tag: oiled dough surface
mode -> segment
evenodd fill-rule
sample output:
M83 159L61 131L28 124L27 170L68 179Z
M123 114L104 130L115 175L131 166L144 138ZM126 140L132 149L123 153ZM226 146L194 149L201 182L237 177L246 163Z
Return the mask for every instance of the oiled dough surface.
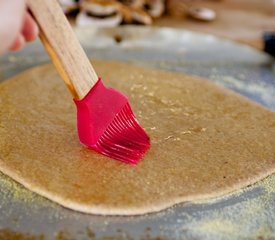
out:
M69 208L89 213L104 214L141 214L163 209L176 203L219 196L255 182L274 172L275 168L275 114L231 92L218 87L207 81L189 76L155 70L149 70L118 62L94 61L95 68L104 79L106 84L114 87L127 94L136 115L151 137L152 147L144 159L135 167L111 160L88 149L79 144L75 127L75 107L68 91L52 65L47 65L31 69L0 85L0 170L33 191Z

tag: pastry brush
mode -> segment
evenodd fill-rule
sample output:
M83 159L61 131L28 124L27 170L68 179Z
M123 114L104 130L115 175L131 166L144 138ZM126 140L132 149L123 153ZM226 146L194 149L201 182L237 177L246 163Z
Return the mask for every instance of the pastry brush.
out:
M80 44L75 35L61 8L56 0L27 0L28 7L39 25L40 31L40 38L54 64L73 96L77 109L77 125L80 142L100 153L115 159L136 165L150 147L150 139L138 122L133 112L126 96L122 94L114 89L106 87L96 73Z

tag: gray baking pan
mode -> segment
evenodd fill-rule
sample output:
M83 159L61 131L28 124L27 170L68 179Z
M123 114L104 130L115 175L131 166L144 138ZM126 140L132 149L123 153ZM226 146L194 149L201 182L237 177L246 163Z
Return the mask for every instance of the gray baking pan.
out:
M275 239L275 178L274 174L260 182L226 196L203 202L183 203L157 213L134 217L104 216L90 215L76 212L65 208L31 192L4 175L0 173L0 239L91 239L95 240L112 239L159 239ZM165 28L129 27L99 30L83 29L75 30L89 57L101 59L112 59L126 61L139 65L196 75L207 78L239 93L275 111L275 79L272 58L253 48L209 35L200 34L183 30ZM6 79L30 67L50 61L39 42L36 42L19 53L6 55L1 58L0 67L0 80Z

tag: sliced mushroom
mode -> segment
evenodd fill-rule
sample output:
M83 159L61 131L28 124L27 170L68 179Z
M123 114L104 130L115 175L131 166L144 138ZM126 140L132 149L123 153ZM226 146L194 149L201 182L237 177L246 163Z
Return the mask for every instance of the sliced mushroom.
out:
M128 7L130 7L131 10L136 10L138 11L143 10L144 12L148 12L151 17L157 17L161 16L164 11L165 7L164 4L164 0L119 0L119 2L120 2Z
M79 8L79 4L77 0L59 0L59 2L65 14L68 14L78 9Z
M148 25L152 24L152 20L151 16L142 9L138 9L121 5L120 10L120 11L123 15L123 18L124 22L129 23L136 23L141 24Z
M155 18L159 17L164 13L165 7L164 0L147 0L145 6L146 10L147 10L151 17Z
M152 24L152 19L149 14L148 14L144 11L140 9L132 9L132 14L133 22L136 23L140 23L145 25L149 25Z
M119 8L119 3L115 0L82 0L80 6L81 10L92 14L101 15L105 16L110 15L117 12Z
M79 26L91 26L100 28L103 27L114 27L119 25L122 21L122 18L123 20L122 14L118 13L111 17L102 18L92 17L88 15L84 12L80 12L77 16L76 21L76 25Z
M119 10L119 5L117 1L113 0L83 0L80 5L81 11L77 16L76 20L76 24L79 26L84 26L105 27L113 27L119 25L122 21L122 15Z
M203 21L212 21L216 19L216 12L214 10L207 8L191 8L188 10L189 16L190 16L195 19Z
M143 8L144 4L145 6L146 0L118 0L118 1L127 6L132 8L139 9Z
M216 13L214 10L207 8L199 7L195 7L194 4L195 1L191 0L168 0L166 2L168 13L175 16L180 17L185 15L197 20L206 21L212 21L216 19Z

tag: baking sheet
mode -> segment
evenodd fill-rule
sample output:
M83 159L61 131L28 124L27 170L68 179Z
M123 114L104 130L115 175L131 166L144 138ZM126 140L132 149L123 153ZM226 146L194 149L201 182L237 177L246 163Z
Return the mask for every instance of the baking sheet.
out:
M83 214L66 209L25 189L4 175L0 173L0 239L7 239L18 236L23 239L69 239L176 239L269 239L275 236L275 178L274 174L261 182L226 196L200 203L189 203L179 204L162 212L134 217L108 217ZM86 29L76 29L77 34L89 57L93 58L122 60L149 67L158 68L206 77L251 99L275 111L275 77L272 69L273 59L258 50L226 40L207 35L187 31L165 28L131 27L96 30ZM40 43L37 42L18 53L6 55L0 59L0 81L16 74L30 67L49 61Z

